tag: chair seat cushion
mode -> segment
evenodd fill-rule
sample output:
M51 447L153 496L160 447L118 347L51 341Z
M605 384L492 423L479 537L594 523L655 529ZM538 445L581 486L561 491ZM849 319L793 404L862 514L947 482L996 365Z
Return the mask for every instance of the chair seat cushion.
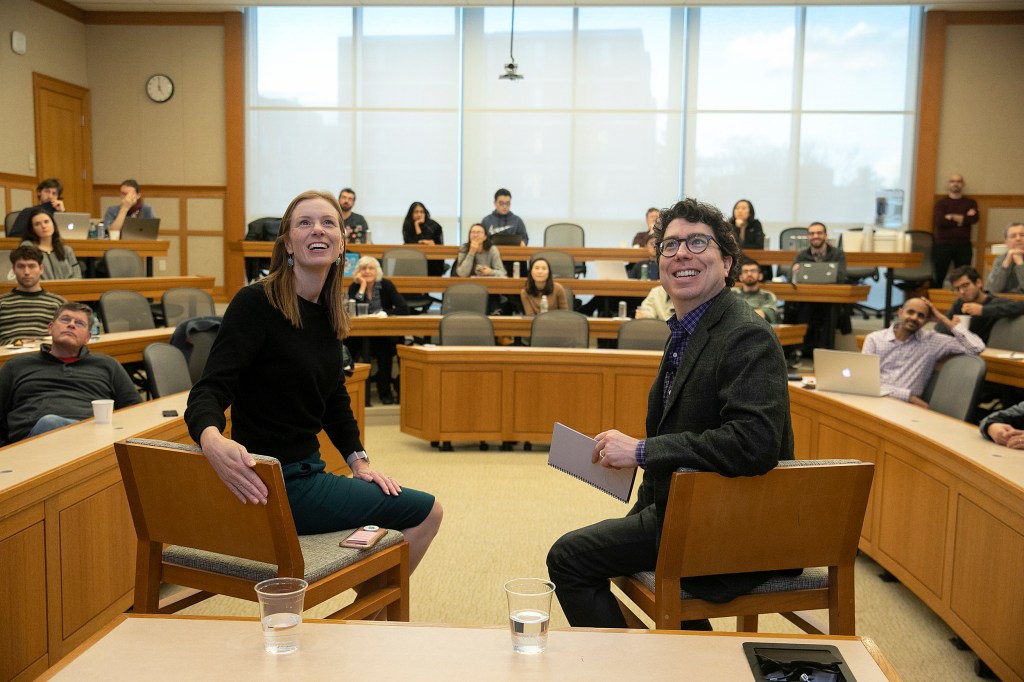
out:
M303 578L311 585L324 578L371 555L398 544L404 540L403 533L391 529L370 549L364 550L340 547L339 543L356 529L351 529L323 534L298 536L305 566ZM275 565L206 551L171 545L163 551L163 560L171 564L257 581L276 577L278 573Z
M815 567L811 568L805 568L799 576L773 576L765 582L751 590L746 594L763 594L811 589L822 589L828 587L828 569L824 567ZM655 575L653 571L635 574L631 577L643 584L652 593L655 589ZM681 588L680 599L685 600L698 598Z

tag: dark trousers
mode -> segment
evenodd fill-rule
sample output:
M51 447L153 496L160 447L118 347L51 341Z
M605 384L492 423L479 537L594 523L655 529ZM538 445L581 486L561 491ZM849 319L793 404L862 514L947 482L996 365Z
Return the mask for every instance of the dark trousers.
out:
M376 381L378 397L382 399L386 397L393 397L392 390L392 366L396 351L397 344L401 339L397 337L349 337L345 342L353 357L364 362L376 361L377 366ZM369 400L369 386L367 386L367 400Z
M936 280L932 286L939 288L944 286L950 264L954 267L972 264L972 244L941 244L935 243L932 248L932 257Z

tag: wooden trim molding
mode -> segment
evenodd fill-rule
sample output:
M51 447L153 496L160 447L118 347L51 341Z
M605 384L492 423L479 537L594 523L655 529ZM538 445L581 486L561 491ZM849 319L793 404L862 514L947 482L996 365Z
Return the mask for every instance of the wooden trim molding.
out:
M946 29L948 12L927 12L925 16L924 38L917 117L917 142L914 184L912 229L932 232L931 214L934 203L933 197L936 185L937 163L943 88Z
M1024 24L1024 11L964 11L962 12L943 12L948 15L947 25L997 25Z
M81 9L63 0L34 0L35 3L45 7L77 21L84 23L89 12Z
M180 26L222 26L225 22L224 16L237 13L215 12L138 12L132 11L126 12L89 11L84 13L84 23L94 25L135 25Z
M228 292L232 292L244 285L244 260L228 248L231 242L242 238L245 222L245 63L243 14L224 14L225 130L227 192L224 203L224 284Z

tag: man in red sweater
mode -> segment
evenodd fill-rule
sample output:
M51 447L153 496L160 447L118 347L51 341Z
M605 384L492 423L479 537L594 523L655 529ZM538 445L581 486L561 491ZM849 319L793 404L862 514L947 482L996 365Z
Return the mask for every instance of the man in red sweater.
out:
M933 212L933 230L934 242L932 254L936 280L933 285L937 287L943 287L951 262L954 267L972 264L972 254L971 227L978 222L979 216L977 203L963 194L965 182L961 174L953 173L948 182L948 196L936 201Z

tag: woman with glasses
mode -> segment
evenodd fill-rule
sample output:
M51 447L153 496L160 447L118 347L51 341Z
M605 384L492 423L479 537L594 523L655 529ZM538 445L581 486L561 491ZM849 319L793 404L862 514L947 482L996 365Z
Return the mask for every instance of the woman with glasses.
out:
M42 279L47 280L72 279L78 279L82 278L81 268L71 247L63 243L60 235L56 230L51 214L44 207L37 207L30 213L29 224L25 232L25 237L20 245L33 245L41 251L44 257Z
M397 481L372 467L361 442L342 371L342 340L350 330L341 283L345 249L340 206L333 194L308 190L294 199L285 212L273 250L269 276L238 291L226 311L201 379L190 391L185 418L189 431L222 481L242 503L266 504L267 488L251 468L256 464L249 452L275 457L280 461L292 515L299 535L333 532L371 524L401 530L410 546L410 568L415 568L424 555L440 525L442 510L432 495L400 486ZM322 429L345 458L354 475L350 478L327 473L317 437ZM232 422L230 439L222 433L226 425L224 412L230 405Z

